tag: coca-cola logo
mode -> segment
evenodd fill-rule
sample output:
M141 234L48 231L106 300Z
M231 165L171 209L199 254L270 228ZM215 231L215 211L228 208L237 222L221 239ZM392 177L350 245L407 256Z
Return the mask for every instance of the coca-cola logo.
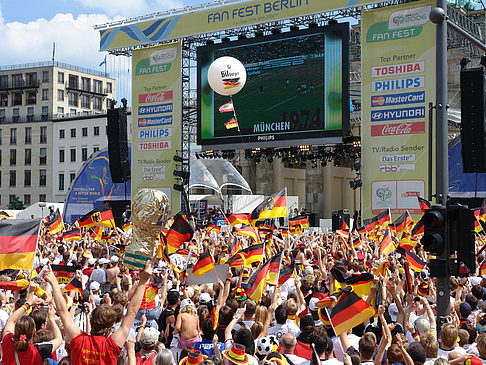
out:
M173 100L173 91L171 90L169 91L146 94L139 94L139 104L151 103L160 102L171 100Z
M371 128L371 136L390 136L399 135L420 134L425 133L425 122L407 122L405 123L396 123L392 124L372 125Z

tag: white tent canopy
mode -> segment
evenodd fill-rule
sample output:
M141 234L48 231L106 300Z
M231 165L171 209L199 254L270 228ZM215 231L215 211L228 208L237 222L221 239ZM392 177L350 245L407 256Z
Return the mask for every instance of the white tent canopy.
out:
M197 187L208 188L213 190L220 196L222 196L222 189L227 186L236 186L251 193L251 188L243 177L230 162L222 158L204 159L197 159L193 153L191 156L189 189Z

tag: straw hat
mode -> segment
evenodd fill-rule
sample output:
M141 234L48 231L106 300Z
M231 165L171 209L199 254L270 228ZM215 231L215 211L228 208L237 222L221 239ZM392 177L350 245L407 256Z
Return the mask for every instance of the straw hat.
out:
M236 364L243 365L247 365L251 362L250 361L249 355L245 353L245 346L240 344L234 343L230 350L223 350L222 353L223 357L232 362Z

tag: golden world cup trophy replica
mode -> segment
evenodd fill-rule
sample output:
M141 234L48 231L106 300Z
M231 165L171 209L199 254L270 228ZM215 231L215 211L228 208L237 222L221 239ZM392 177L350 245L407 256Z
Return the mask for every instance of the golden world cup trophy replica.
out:
M152 260L157 243L157 238L166 223L168 218L169 204L168 198L162 191L153 189L144 189L139 190L132 201L132 209L131 219L133 226L133 234L132 243L127 248L124 260L126 266L132 269L143 269L146 262Z

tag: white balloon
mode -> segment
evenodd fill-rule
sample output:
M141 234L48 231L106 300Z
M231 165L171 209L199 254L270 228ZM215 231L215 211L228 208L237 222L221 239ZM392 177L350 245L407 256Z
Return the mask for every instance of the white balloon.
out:
M213 91L221 95L230 96L239 92L244 86L246 82L246 70L243 64L235 58L226 56L217 59L211 64L208 70L208 82Z

